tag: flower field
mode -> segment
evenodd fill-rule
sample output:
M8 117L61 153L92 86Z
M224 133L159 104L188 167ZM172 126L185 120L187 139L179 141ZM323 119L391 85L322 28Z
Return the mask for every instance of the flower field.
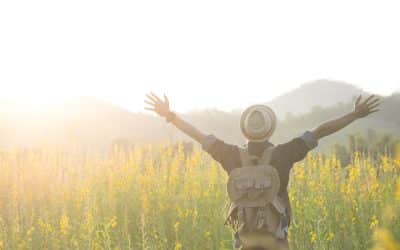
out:
M227 203L226 186L227 175L217 163L198 149L188 153L181 147L151 146L125 150L115 150L111 153L101 155L63 152L51 149L31 151L0 152L0 249L232 249L230 229L223 225ZM293 213L289 236L292 249L375 249L400 249L400 157L391 158L383 155L375 159L355 153L351 165L341 166L335 156L323 156L310 154L307 159L293 167L289 190Z

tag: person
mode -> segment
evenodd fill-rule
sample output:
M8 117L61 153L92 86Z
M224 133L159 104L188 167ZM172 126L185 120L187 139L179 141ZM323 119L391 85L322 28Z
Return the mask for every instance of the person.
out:
M269 141L276 127L277 119L272 109L264 105L255 105L248 108L242 113L240 124L243 135L248 139L245 147L229 144L211 134L206 134L183 119L170 109L170 102L165 94L163 100L151 91L144 102L150 106L144 108L154 112L201 144L203 150L209 153L215 160L219 162L229 175L228 192L231 199L237 199L232 204L227 221L235 230L234 247L247 250L252 249L290 249L287 237L287 231L290 224L290 205L287 188L289 179L289 173L295 163L304 159L309 151L317 147L319 140L340 130L357 120L379 111L380 99L373 95L363 100L361 95L356 99L353 110L337 118L327 121L312 129L305 131L302 135L282 144L274 145ZM268 226L269 234L260 235L262 241L248 238L242 231L246 228L251 228L249 218L258 222L263 217L261 228ZM268 207L264 207L261 212L254 210L254 206L249 204L254 201L248 199L253 196L265 197L256 199L269 199ZM241 182L242 176L246 176L244 186L251 182L262 183L262 189L255 190L255 185L251 192L248 186L246 191L240 190L241 187L231 183ZM264 218L271 221L275 221L275 225L266 224ZM249 168L248 166L262 164L260 168ZM261 172L270 173L265 177L259 177ZM243 192L247 195L246 201L243 200ZM270 189L269 194L263 191ZM253 217L248 217L251 213ZM244 212L246 216L242 217ZM255 230L246 230L251 232Z

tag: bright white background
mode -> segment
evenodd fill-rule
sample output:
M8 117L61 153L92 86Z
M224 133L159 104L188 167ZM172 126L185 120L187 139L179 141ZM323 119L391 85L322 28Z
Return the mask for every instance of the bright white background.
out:
M132 110L141 110L143 106L143 94L151 89L159 93L167 92L176 110L181 111L195 108L216 107L229 110L250 103L269 100L300 85L304 82L320 78L342 80L381 94L388 94L400 88L400 18L398 1L320 1L220 1L216 0L208 1L98 1L79 0L59 1L31 1L5 0L0 2L0 98L29 103L48 103L84 95L97 97Z

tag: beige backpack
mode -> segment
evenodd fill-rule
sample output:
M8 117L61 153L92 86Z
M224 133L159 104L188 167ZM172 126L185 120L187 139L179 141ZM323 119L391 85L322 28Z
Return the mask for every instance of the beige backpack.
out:
M240 154L242 163L242 167L236 168L230 173L227 186L228 193L231 203L226 222L236 231L235 247L269 247L278 239L286 239L288 226L287 205L278 195L280 187L280 179L277 171L270 163L272 153L274 148L270 147L264 151L261 157L254 156L250 155L247 149L240 149Z

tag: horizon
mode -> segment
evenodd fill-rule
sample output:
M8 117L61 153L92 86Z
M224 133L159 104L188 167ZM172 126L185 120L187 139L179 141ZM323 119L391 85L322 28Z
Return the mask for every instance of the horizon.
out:
M112 99L105 97L89 95L80 95L70 96L58 99L56 98L47 99L38 101L34 99L30 100L29 99L21 101L20 99L6 98L0 94L0 103L22 109L28 108L30 112L45 112L58 109L60 105L66 104L87 98L100 101L134 113L151 113L144 110L144 105L142 100L136 102L140 103L140 105L136 107L132 107ZM226 107L205 105L203 106L190 106L182 109L183 106L179 107L179 104L173 102L172 96L168 96L170 100L173 109L179 112L187 113L204 110L214 109L222 111L229 112L242 109L250 105L257 103L265 103L273 101L273 100L298 89L308 84L314 84L319 81L326 81L331 83L329 84L340 84L349 85L372 94L377 94L383 96L389 96L396 93L400 93L399 89L394 89L390 92L381 93L373 92L373 88L367 89L362 86L339 80L325 79L317 79L309 81L297 85L290 89L285 90L275 95L268 99L255 101L240 102L236 106ZM162 95L161 91L155 93ZM143 92L143 100L146 92ZM183 101L178 98L178 102Z

